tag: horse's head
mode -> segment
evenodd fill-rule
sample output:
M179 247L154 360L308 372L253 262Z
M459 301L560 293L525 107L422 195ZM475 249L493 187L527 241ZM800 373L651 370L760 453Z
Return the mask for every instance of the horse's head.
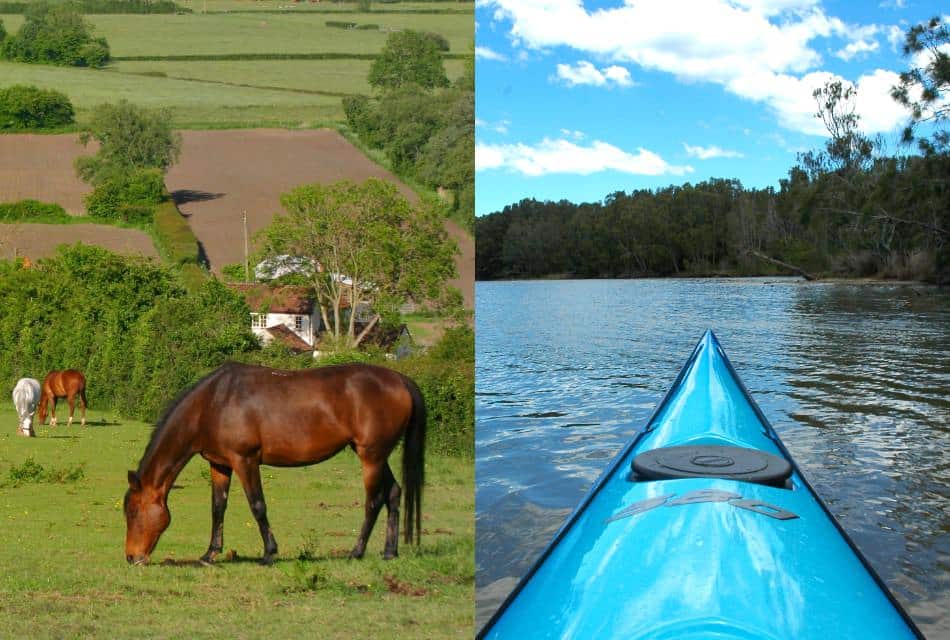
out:
M143 486L137 473L128 471L129 489L125 495L124 508L127 524L127 534L125 546L126 558L130 564L147 564L151 553L156 545L159 538L170 523L171 517L167 506L166 497L156 488Z

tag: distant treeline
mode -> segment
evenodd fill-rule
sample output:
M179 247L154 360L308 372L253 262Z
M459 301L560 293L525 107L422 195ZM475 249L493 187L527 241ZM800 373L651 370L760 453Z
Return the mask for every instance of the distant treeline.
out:
M949 269L947 231L950 227L950 154L878 159L859 167L821 167L821 155L807 154L777 189L747 189L736 180L717 179L661 189L612 193L599 203L544 202L524 200L476 220L476 278L481 279L554 277L616 277L776 273L782 270L761 258L762 254L817 273L946 281Z
M159 14L190 13L191 9L179 6L171 0L67 0L66 4L80 13L89 14ZM24 14L37 4L33 2L0 2L0 14Z

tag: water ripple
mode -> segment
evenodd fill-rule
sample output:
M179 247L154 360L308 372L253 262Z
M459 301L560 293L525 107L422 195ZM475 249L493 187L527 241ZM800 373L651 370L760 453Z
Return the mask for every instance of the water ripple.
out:
M830 283L805 284L787 279L478 283L477 288L476 496L478 615L480 625L528 567L607 464L650 415L704 329L713 327L745 382L817 490L926 634L950 636L942 611L950 609L945 577L950 555L950 523L945 515L950 483L950 294L901 286Z

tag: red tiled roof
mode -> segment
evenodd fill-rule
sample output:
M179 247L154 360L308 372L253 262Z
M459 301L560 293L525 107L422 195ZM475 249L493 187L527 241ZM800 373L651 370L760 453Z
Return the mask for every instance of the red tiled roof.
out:
M275 339L285 344L290 349L296 353L300 353L312 351L313 347L309 345L285 325L282 324L269 327L265 330Z
M242 294L252 312L267 311L273 313L284 313L310 315L313 311L314 305L310 291L306 287L286 286L273 288L259 284L231 284L230 287Z

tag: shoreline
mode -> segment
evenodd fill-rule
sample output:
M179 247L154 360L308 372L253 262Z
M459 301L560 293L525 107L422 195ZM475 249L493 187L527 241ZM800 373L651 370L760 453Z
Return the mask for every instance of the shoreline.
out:
M811 281L796 275L763 274L759 275L715 274L698 274L658 276L657 275L600 277L580 277L563 274L554 275L520 278L475 279L475 283L498 282L518 282L581 281L616 280L727 280L748 279L771 280L793 280L801 284L817 285L825 284L883 285L906 286L923 286L941 289L948 283L934 282L919 280L907 280L859 276L851 277L838 275L825 277L818 277Z

